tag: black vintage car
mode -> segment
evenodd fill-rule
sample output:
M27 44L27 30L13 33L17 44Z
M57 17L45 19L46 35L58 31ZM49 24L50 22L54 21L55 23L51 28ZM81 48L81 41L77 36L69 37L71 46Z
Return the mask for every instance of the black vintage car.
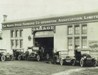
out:
M86 66L94 66L94 68L97 64L97 63L96 59L92 57L88 54L82 54L81 57L80 62L79 60L80 64L81 67Z
M13 60L13 54L8 53L6 49L0 49L0 60L3 61L9 60Z
M27 51L26 52L21 54L18 56L18 60L35 60L39 61L42 60L48 60L50 56L49 53L45 52L42 48L35 46L31 47L28 47Z
M14 60L19 60L19 56L25 52L23 50L13 49L13 52Z

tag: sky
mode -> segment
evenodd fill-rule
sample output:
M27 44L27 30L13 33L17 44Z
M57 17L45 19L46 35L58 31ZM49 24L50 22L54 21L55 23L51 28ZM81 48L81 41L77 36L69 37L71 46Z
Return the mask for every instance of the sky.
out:
M48 17L57 16L67 15L78 14L92 12L98 12L98 0L0 0L0 29L2 29L1 23L3 20L3 15L7 15L7 17L8 15L7 20L18 20L20 19L23 20L21 19L38 18Z

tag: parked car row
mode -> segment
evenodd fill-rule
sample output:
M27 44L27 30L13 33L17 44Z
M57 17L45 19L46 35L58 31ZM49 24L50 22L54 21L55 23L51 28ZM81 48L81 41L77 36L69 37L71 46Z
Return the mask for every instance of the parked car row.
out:
M43 51L41 48L37 47L33 47L35 46L31 47L28 47L27 51L26 52L15 50L13 51L13 55L12 55L8 53L7 53L6 49L0 49L0 59L1 61L12 60L36 60L37 61L46 60L54 64L55 64L59 63L60 65L69 64L74 66L74 65L78 64L82 67L87 66L96 66L97 64L97 60L89 55L90 54L81 54L81 56L79 52L77 52L76 51L75 56L69 56L67 51L63 50L65 51L61 50L63 51L58 51L52 54L48 52Z
M44 51L38 47L34 47L36 46L32 47L28 47L27 51L25 52L15 50L14 53L14 57L15 55L16 60L35 60L40 61L41 60L45 60L49 59L50 53Z

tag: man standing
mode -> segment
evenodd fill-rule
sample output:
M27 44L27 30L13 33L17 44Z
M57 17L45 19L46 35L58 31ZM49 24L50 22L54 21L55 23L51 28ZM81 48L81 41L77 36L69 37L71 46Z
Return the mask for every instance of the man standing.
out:
M81 60L81 52L79 48L80 47L76 45L75 48L75 56L76 60Z

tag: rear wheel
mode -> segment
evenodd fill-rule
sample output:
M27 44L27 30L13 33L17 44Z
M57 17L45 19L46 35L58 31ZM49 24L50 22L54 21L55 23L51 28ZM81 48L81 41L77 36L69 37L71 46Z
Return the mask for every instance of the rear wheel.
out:
M5 61L6 58L3 54L1 57L1 61Z
M71 63L72 66L75 66L76 61L74 60L72 60Z
M37 57L37 61L40 61L40 55L37 55L36 59Z
M82 58L80 61L80 66L83 67L84 67L84 60Z

